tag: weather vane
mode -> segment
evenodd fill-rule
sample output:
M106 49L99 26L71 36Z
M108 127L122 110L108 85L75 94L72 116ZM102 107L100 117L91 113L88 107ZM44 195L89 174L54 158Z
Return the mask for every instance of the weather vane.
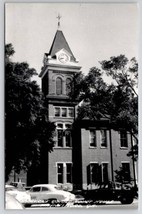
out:
M60 28L60 23L61 15L59 13L57 17L56 17L58 20L58 28Z

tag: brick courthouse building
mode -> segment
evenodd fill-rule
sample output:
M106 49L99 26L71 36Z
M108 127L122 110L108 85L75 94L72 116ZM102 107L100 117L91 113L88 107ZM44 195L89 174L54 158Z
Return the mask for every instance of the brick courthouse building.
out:
M72 52L61 30L57 30L49 53L44 55L44 62L40 76L42 80L42 90L47 99L48 107L49 120L56 124L56 130L55 145L52 153L47 153L48 163L48 167L45 171L45 176L47 176L47 183L59 184L70 189L75 188L82 189L91 188L99 182L115 181L115 171L122 167L132 179L136 179L136 169L135 165L132 161L132 158L128 157L127 155L131 148L133 143L133 140L129 132L122 130L118 132L113 130L109 123L109 121L105 119L98 121L91 121L87 119L83 119L82 121L76 121L76 107L78 103L76 100L72 101L68 96L70 89L70 82L74 74L75 73L80 71L81 67Z
M80 121L76 120L78 101L69 99L71 98L68 96L70 89L71 91L70 84L74 74L80 71L81 67L72 52L61 30L57 30L49 52L44 54L43 66L40 75L42 82L42 90L46 98L48 107L48 116L50 121L56 123L56 128L55 145L52 153L47 153L45 162L44 177L45 183L51 183L61 185L65 187L69 190L73 189L85 189L94 187L101 182L116 181L115 176L116 176L115 171L122 167L127 173L127 178L137 179L137 172L135 164L132 160L132 158L127 156L133 144L132 135L124 130L116 131L111 126L108 120L104 119L97 121L92 121L86 118ZM14 175L14 181L20 180L31 186L37 183L40 183L40 179L35 179L40 177L35 169L34 175L33 172L27 174L27 179L25 174ZM11 181L13 181L13 176L11 173Z

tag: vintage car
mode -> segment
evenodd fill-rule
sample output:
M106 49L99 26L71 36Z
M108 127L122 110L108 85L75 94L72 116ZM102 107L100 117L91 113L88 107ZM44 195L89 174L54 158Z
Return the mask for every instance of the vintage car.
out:
M15 198L15 197L6 192L5 197L5 209L17 209L15 210L19 209L17 210L21 209L19 210L24 209L24 206L16 199Z
M62 201L66 202L75 200L75 195L71 193L60 189L57 185L51 184L40 184L32 186L30 190L27 192L30 194L31 198L31 200L42 201Z
M85 200L92 200L93 202L100 201L111 201L111 200L115 201L119 201L123 204L131 204L133 201L136 196L137 198L137 188L133 188L126 186L125 186L122 188L121 186L117 187L115 186L117 185L113 185L105 186L107 185L103 185L99 188L86 190L83 191L83 195Z
M17 188L11 185L6 184L5 186L5 190L7 194L8 193L16 198L19 202L23 203L27 202L31 200L31 197L29 193L23 190L23 191L18 190Z

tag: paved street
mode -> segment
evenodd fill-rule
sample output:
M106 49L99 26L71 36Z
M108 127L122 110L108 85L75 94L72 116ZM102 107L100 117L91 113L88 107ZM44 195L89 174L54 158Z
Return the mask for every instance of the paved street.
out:
M135 201L131 204L122 205L118 200L118 202L116 201L110 201L104 202L106 201L100 202L97 204L91 205L81 206L83 205L78 205L68 204L68 205L64 207L60 207L63 209L70 208L92 208L90 209L94 208L98 209L101 208L105 209L109 208L107 209L112 208L118 208L118 207L123 209L124 208L128 208L137 209L138 207L138 200L133 200ZM59 206L54 207L50 207L50 206L46 204L43 204L39 205L31 205L33 206L29 208L25 208L28 210L31 209L29 210L34 209L50 209L48 208L53 209L51 208L55 209L60 208Z

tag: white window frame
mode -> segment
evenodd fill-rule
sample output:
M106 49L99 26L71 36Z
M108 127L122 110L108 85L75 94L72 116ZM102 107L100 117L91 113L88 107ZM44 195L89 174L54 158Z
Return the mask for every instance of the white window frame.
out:
M102 129L98 130L100 131L100 148L108 148L108 138L107 140L108 134L107 129ZM102 146L102 136L101 131L104 131L106 134L106 146Z
M105 161L101 162L101 176L102 182L104 182L104 178L103 169L103 164L107 164L107 168L108 180L108 182L110 177L109 168L109 162L108 161Z
M128 135L127 131L120 130L119 132L120 146L121 149L128 149ZM121 138L122 140L121 135L122 132L125 132L126 134L127 146L121 146Z
M92 179L91 166L91 165L96 164L99 166L99 162L90 162L89 166L90 168L90 184L93 184Z
M128 163L129 165L129 174L130 172L129 176L131 177L131 166L130 161L121 161L121 167L123 163ZM123 168L123 167L122 166L122 168Z
M74 107L60 106L54 106L54 117L59 118L74 118L75 116L74 113ZM55 116L55 110L56 108L60 108L60 115L59 116ZM63 117L62 114L62 109L67 109L67 116ZM73 110L73 114L74 116L72 117L69 116L69 109L72 109Z
M63 87L64 81L62 77L61 76L57 76L55 79L55 93L58 97L59 96L63 95ZM61 93L59 94L57 94L57 80L58 78L61 79Z
M66 127L66 125L70 125L71 127L72 123L70 122L59 122L61 121L55 123L56 125L56 131L61 130L59 129L63 130L63 146L62 147L58 146L58 136L56 133L57 139L56 143L54 147L55 148L61 148L63 149L68 148L72 148L72 139L70 134L70 146L66 146L66 138L65 134L64 134L66 130L68 130ZM59 128L58 126L59 124L63 124L62 125L63 128Z
M89 148L97 148L97 130L95 129L89 129ZM91 131L95 131L95 143L96 145L95 146L91 146L91 142L92 136L91 135Z
M72 179L72 171L73 163L71 162L62 162L58 161L60 162L56 162L56 183L59 184L61 183L58 183L58 164L63 164L63 183L61 184L65 184L68 183L67 180L67 164L71 164L71 181Z

